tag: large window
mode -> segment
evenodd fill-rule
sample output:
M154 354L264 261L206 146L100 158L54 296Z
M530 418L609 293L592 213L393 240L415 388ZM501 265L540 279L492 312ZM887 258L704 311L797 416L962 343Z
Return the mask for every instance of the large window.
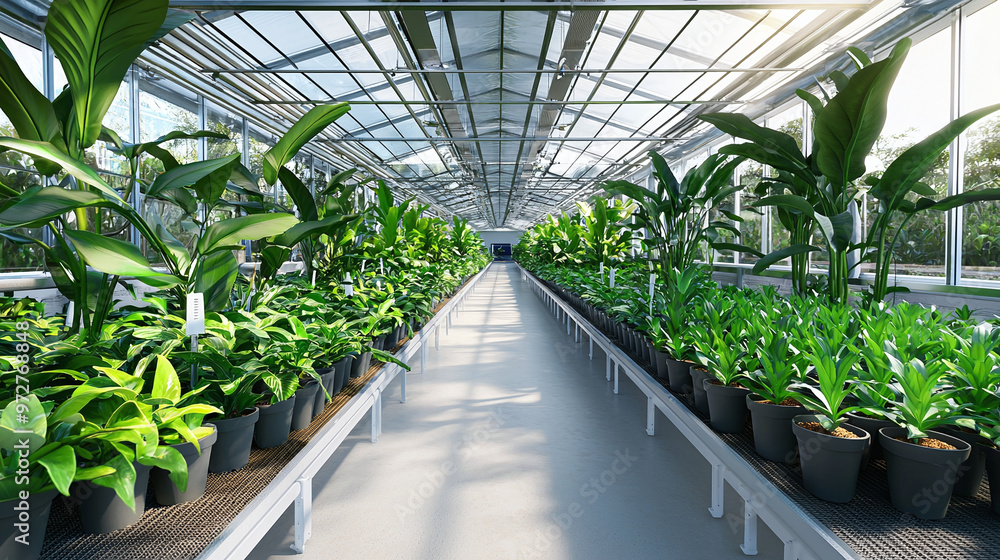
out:
M874 148L867 166L873 171L884 169L904 151L948 123L950 119L951 83L950 47L951 31L947 28L913 46L899 74L888 101L888 113L883 133ZM945 274L946 213L927 211L915 215L907 225L901 229L893 250L894 273L942 278ZM948 153L940 157L924 178L924 182L933 188L938 199L948 194ZM902 224L903 216L899 215L890 227L893 234ZM877 208L869 204L866 212L870 218Z
M198 103L197 97L164 80L142 76L139 83L139 140L145 142L154 140L174 130L193 132L199 130ZM146 198L144 202L145 218L152 223L160 222L171 234L188 247L193 247L199 233L198 228L188 211L197 209L183 209L171 203ZM194 140L183 140L179 139L160 144L182 164L198 161L198 142ZM151 156L144 156L140 165L142 178L150 182L165 169L162 161ZM144 251L150 259L155 257L144 242Z
M997 32L1000 21L1000 3L995 3L967 17L964 32L963 73L965 77L962 88L961 111L965 113L1000 101L1000 71L1000 36ZM1000 202L982 202L963 208L962 278L978 280L1000 280ZM1000 113L983 119L968 131L964 139L964 156L963 187L965 191L1000 187Z

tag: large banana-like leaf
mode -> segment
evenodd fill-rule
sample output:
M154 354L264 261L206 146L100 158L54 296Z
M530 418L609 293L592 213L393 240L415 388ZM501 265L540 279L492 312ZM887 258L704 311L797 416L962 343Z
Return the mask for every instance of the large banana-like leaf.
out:
M196 269L193 285L193 291L203 293L206 311L221 311L230 306L232 289L239 273L237 261L230 251L221 251L201 258Z
M225 134L203 130L192 133L179 130L174 130L152 141L134 144L126 143L120 143L120 148L111 148L110 151L121 154L123 156L130 159L137 157L141 154L147 152L150 148L159 146L162 143L174 140L183 140L203 138L228 139L229 137Z
M333 105L316 106L310 110L297 122L288 131L275 145L264 154L263 161L263 175L266 182L270 185L274 185L278 177L278 169L282 167L294 157L302 147L329 125L351 109L347 102Z
M849 81L846 87L838 92L815 118L815 135L819 144L816 153L818 168L832 183L842 186L862 176L866 171L865 160L880 135L887 116L887 100L892 86L905 58L912 41L904 38L893 49L889 57L859 70Z
M73 94L76 122L73 132L81 149L92 146L99 138L103 119L115 97L123 79L130 66L145 48L147 43L160 29L166 18L168 0L54 0L49 9L45 32L46 37L60 61Z
M222 170L227 170L222 183L224 189L225 183L232 171L241 154L233 154L220 158L193 162L175 167L157 176L146 192L147 197L163 198L168 192L194 185L213 174Z
M323 234L329 234L330 231L350 222L357 218L358 214L351 214L349 215L340 215L332 216L319 220L307 222L303 222L295 225L274 239L274 244L286 247L291 247L307 237L316 236Z
M36 141L13 138L0 137L0 147L7 148L28 154L36 158L42 158L58 164L79 181L97 188L103 192L110 198L116 202L124 204L120 196L91 168L82 162L69 156L49 142Z
M933 134L903 152L887 167L876 185L869 192L878 199L890 202L900 201L912 190L934 164L937 159L955 138L978 120L1000 109L1000 104L982 108L971 112L951 122Z
M24 74L11 53L0 38L0 112L6 115L21 139L50 142L56 141L61 133L61 128L51 103ZM58 165L41 158L35 158L35 166L43 176L53 175L59 170Z
M139 249L134 245L101 235L85 231L67 230L63 234L72 241L78 252L89 265L98 270L110 275L135 277L155 287L169 287L180 283L180 279L174 276L159 272L151 268L148 262Z
M96 192L64 189L60 187L44 187L32 193L28 193L14 204L0 213L0 224L7 226L24 226L38 222L46 222L79 208L99 206L111 206L107 198Z
M315 200L309 190L296 175L285 167L281 167L278 172L278 176L282 186L290 196L298 211L300 219L304 221L312 221L317 219L318 215Z
M280 235L299 222L293 215L285 213L269 213L228 219L212 224L198 242L198 252L205 255L221 247L233 245L243 240L255 240Z
M766 269L770 266L786 258L797 255L822 250L818 247L804 244L796 244L772 252L757 261L752 270L752 274L758 274Z

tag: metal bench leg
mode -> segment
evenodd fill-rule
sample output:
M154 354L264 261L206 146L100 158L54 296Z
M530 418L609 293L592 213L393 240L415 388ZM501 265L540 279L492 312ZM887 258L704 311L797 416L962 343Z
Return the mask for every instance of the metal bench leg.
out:
M420 360L421 362L421 374L425 373L426 353L426 341L422 339L421 342L421 350L420 348L421 356Z
M589 339L589 357L592 362L593 359L593 338L592 334L588 337Z
M374 398L374 402L372 407L371 436L372 443L376 443L378 439L378 436L381 431L380 426L381 400L381 391L376 391Z
M440 325L436 325L438 326L435 329L435 346L436 350L440 350Z
M609 381L611 380L611 360L610 355L606 355L606 380Z
M724 513L724 476L727 468L721 463L713 463L712 468L712 504L709 511L713 518L719 519L723 517Z
M651 436L655 435L655 415L656 409L655 404L652 397L647 397L647 424L646 431L647 435Z
M740 547L744 554L750 556L757 555L757 514L750 500L745 500L744 538L744 542Z
M303 554L306 541L311 537L312 489L312 478L302 477L297 480L299 487L299 494L295 500L295 542L291 547L297 554Z
M615 395L619 394L619 366L618 362L615 362L614 375L614 387L613 391Z

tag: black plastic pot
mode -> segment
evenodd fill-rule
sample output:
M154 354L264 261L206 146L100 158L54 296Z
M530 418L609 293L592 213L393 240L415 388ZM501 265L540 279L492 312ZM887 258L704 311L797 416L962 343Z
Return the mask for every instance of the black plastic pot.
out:
M808 491L820 499L836 503L847 503L852 499L855 493L861 463L865 450L869 447L871 438L867 431L845 423L841 427L861 437L854 439L835 436L812 431L799 425L800 422L817 422L817 415L800 415L792 418L792 428L798 443L799 458L803 477L803 484Z
M693 395L696 409L705 414L709 414L710 412L707 396L704 383L706 379L715 378L708 371L698 366L694 366L690 368L690 374L692 379Z
M901 427L881 428L879 435L885 456L892 505L900 510L922 519L940 519L945 518L960 464L968 458L971 448L969 444L959 439L940 432L928 431L929 436L954 446L955 450L929 448L908 442L900 441L894 438L906 437L906 429Z
M291 430L291 425L296 397L294 393L290 398L272 404L262 405L257 405L259 412L259 418L254 429L254 443L261 449L275 447L282 444L287 440Z
M139 521L145 511L146 493L148 488L150 467L133 462L136 473L134 490L135 508L130 508L121 500L113 489L97 485L92 482L76 483L85 487L77 486L70 494L75 496L87 496L80 501L80 517L84 532L88 534L103 534L123 529Z
M691 362L683 361L679 361L672 358L667 358L666 363L670 389L675 392L680 393L689 393L693 390L690 370Z
M754 394L747 394L746 402L751 414L755 446L757 453L764 458L776 462L793 463L796 457L797 442L793 432L791 420L796 416L806 413L806 408L799 406L787 406L761 402L763 399Z
M988 479L991 497L992 507L992 511L996 514L1000 515L1000 450L993 447L988 447L983 450L986 464L986 472Z
M214 424L205 424L212 427L212 433L198 440L200 451L191 443L187 442L170 446L179 451L186 461L188 469L188 478L186 490L182 492L169 477L169 472L159 468L153 468L150 475L156 501L161 505L173 505L193 501L204 495L212 449L218 437L218 432Z
M324 368L316 372L320 374L320 389L318 389L314 398L314 402L312 416L314 418L318 416L324 411L327 400L327 392L332 397L332 387L335 381L336 372L334 368Z
M847 414L849 423L866 431L871 435L871 443L867 452L862 460L861 470L867 469L870 460L879 460L884 458L880 441L877 435L880 429L886 427L895 427L894 423L888 420L868 417L857 413L849 412Z
M663 379L668 377L666 360L670 358L667 352L656 350L654 356L655 361L654 365L657 377Z
M350 377L354 378L363 376L369 368L372 355L372 352L366 352L357 357L351 367Z
M308 427L313 417L313 411L316 393L319 389L319 384L313 379L308 379L295 393L295 402L293 407L293 411L291 427L292 430L301 430Z
M655 373L656 363L656 351L654 346L652 342L647 339L646 342L646 358L651 368L653 373Z
M53 489L44 492L32 493L27 500L11 500L0 503L0 558L7 559L30 560L36 560L40 555L53 499L58 495L57 490ZM19 518L23 512L27 512L30 518L23 524ZM28 545L14 539L26 534Z
M953 494L958 496L967 497L975 496L979 491L986 468L986 458L983 450L992 446L990 440L978 434L967 433L960 429L948 426L941 428L941 432L959 439L969 444L971 448L969 457L960 465L957 478L954 485Z
M710 421L714 430L723 433L739 433L744 430L748 411L746 401L749 390L742 387L725 386L713 378L708 378L703 383L709 405Z
M385 350L384 347L387 335L383 334L374 339L373 344L373 348L381 350Z
M254 432L254 428L260 416L259 409L255 408L243 416L229 419L215 419L211 421L217 428L218 438L213 448L209 466L209 472L216 473L221 473L239 469L248 463Z
M346 385L352 366L355 356L349 355L334 364L335 372L335 379L333 387L333 394L335 395L340 393Z

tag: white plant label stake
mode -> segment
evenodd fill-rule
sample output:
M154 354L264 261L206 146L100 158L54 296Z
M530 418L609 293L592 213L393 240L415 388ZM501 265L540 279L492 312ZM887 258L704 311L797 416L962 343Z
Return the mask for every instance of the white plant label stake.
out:
M73 328L75 323L75 306L73 301L69 301L67 308L65 324L68 328Z
M198 351L198 335L205 333L205 321L204 298L202 293L189 293L187 296L187 312L186 333L190 338L190 349L193 353ZM197 383L197 378L195 365L192 362L190 378L191 386L194 387Z
M345 294L348 298L354 295L353 285L353 281L350 273L346 273L345 279L342 283L342 287L344 288Z
M205 322L204 297L202 293L189 293L187 296L187 313L186 334L189 336L196 336L205 333Z
M655 280L655 274L650 274L649 279L648 293L649 297L649 313L651 317L653 313L654 284Z
M610 289L614 289L615 285L615 281L616 271L613 267L610 270Z
M384 267L383 258L380 258L379 261L380 274L383 275L384 275Z
M604 267L604 263L602 262L600 263L599 264L599 271L602 283L603 283Z
M312 273L312 277L311 282L312 287L315 288L316 284L316 279L317 271L314 270Z

